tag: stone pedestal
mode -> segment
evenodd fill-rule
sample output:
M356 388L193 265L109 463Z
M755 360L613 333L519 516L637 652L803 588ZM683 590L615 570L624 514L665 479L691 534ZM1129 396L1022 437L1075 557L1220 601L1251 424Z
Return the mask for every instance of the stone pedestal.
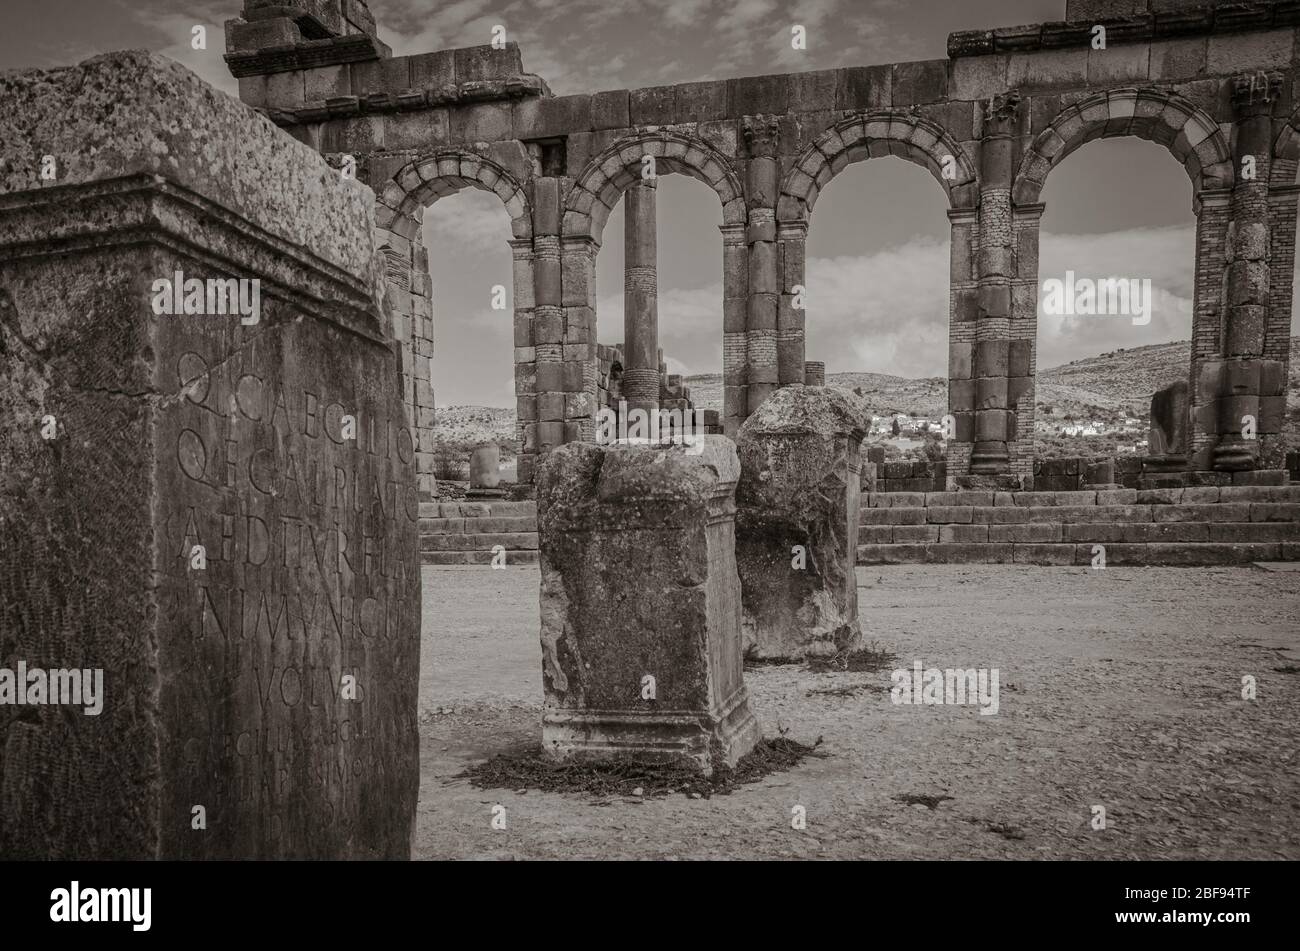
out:
M737 562L742 584L743 634L745 650L763 658L798 658L853 648L860 642L855 573L860 491L861 441L869 425L869 417L853 396L840 388L795 386L780 388L742 425L737 444L742 469L737 491Z
M162 57L123 52L63 70L0 72L5 154L0 169L0 380L0 538L0 666L102 671L102 711L88 716L78 704L0 708L0 856L45 859L307 859L408 857L418 788L417 695L420 605L414 448L376 293L383 276L373 253L373 195L251 110ZM210 291L217 280L243 282L246 315ZM201 313L166 313L177 285ZM40 181L41 154L55 157L57 179Z
M475 447L471 452L469 463L469 483L471 489L496 489L500 483L500 449L496 443L490 442Z
M735 565L734 490L739 468L733 444L724 437L706 436L694 447L569 444L551 453L539 470L537 489L540 551L545 750L554 757L600 759L623 756L666 762L691 761L708 773L719 764L734 765L760 738L759 726L749 708L742 672L739 583Z

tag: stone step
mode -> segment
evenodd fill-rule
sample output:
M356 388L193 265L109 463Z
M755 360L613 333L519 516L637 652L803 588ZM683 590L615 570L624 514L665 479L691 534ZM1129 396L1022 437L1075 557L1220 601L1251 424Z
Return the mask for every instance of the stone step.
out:
M859 522L860 526L899 525L941 525L974 524L1004 525L1046 523L1064 524L1089 523L1129 523L1228 522L1235 523L1300 522L1300 502L1231 502L1162 505L1156 504L1052 506L909 506L861 509Z
M495 546L500 545L508 551L533 550L538 549L538 536L536 532L521 532L517 533L449 534L426 534L420 536L420 547L422 551L490 550Z
M859 527L859 544L927 544L938 543L977 544L1030 543L1096 543L1201 542L1256 543L1300 542L1300 522L1120 522L1076 523L1045 522L1020 524L954 524L874 525Z
M1092 567L1098 552L1093 544L1042 543L931 543L927 544L863 544L858 546L857 561L859 565L904 564L1024 564ZM1152 542L1106 544L1104 548L1105 566L1189 566L1249 563L1259 561L1300 561L1300 542L1266 543L1186 543Z
M421 534L475 534L521 532L536 532L536 516L497 516L487 517L467 518L421 518L419 522L419 530Z
M490 565L494 553L490 551L471 550L473 551L421 551L421 563L425 565ZM538 552L531 551L507 551L505 560L506 566L527 565L536 565L538 560Z
M505 517L536 517L536 502L531 500L513 501L466 501L421 502L419 506L419 518L458 518Z
M984 507L1020 506L1027 507L1098 505L1154 505L1205 504L1225 502L1252 503L1261 502L1300 503L1300 485L1278 486L1242 486L1096 490L1043 492L1004 492L982 491L862 493L863 509L878 508L951 506Z

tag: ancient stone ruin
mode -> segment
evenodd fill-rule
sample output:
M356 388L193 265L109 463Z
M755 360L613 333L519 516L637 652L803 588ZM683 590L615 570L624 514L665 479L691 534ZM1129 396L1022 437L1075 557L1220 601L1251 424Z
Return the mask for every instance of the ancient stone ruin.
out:
M380 306L382 283L372 244L373 195L267 121L168 60L142 53L104 55L65 70L0 72L0 138L7 152L0 178L0 380L0 667L100 673L99 713L52 705L0 707L0 853L10 858L399 858L408 856L417 794L416 686L420 606L414 442L393 367L389 319ZM57 188L39 180L40 155L58 161Z
M763 659L797 659L812 654L832 654L857 647L861 638L855 570L858 542L861 442L870 420L852 394L837 388L796 385L779 389L743 425L737 440L741 471L737 493L736 557L742 585L744 613L743 640L746 652Z
M695 447L573 444L549 455L540 473L538 488L541 582L541 631L545 701L542 748L556 758L603 758L624 754L665 762L690 761L709 774L718 765L732 766L759 741L759 726L750 710L742 672L740 587L736 567L734 492L740 470L734 445L722 436L703 436Z
M1283 471L1281 425L1288 348L1300 133L1291 95L1298 14L1289 2L1219 4L1163 0L1068 0L1063 21L952 34L945 59L554 96L511 44L393 57L376 37L373 18L360 0L269 5L250 1L228 30L228 63L240 82L241 98L337 164L350 163L378 195L379 243L385 254L406 398L417 421L417 458L428 490L433 310L420 224L423 209L440 196L469 186L497 193L512 217L518 419L525 448L518 477L527 483L540 454L564 442L591 438L598 372L593 271L608 213L626 193L631 212L627 286L628 350L624 386L635 400L650 402L657 331L653 305L654 189L640 174L647 159L657 174L688 174L711 186L722 208L723 292L719 308L724 354L723 430L731 436L775 389L805 380L804 310L795 305L811 213L824 186L851 163L895 155L928 169L948 200L951 231L949 411L954 421L942 487L1033 489L1040 194L1053 168L1083 143L1099 137L1136 136L1160 144L1191 181L1198 226L1188 442L1177 469L1184 484L1245 484L1233 474ZM1255 439L1239 436L1246 414L1257 419ZM1097 25L1106 30L1105 48L1093 48Z

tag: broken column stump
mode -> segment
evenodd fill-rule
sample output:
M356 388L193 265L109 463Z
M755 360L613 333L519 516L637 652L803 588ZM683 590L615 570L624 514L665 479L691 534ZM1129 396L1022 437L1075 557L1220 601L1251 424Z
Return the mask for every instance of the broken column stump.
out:
M827 655L858 646L861 635L857 612L855 566L859 516L861 449L869 418L855 397L840 388L791 385L777 391L743 424L736 441L742 470L737 489L737 563L742 586L743 640L747 654L764 659L798 659L814 655Z
M537 494L541 576L541 632L544 688L543 747L556 758L606 759L623 756L658 762L695 762L708 774L721 763L732 767L761 738L742 677L739 586L734 557L734 488L739 469L734 447L726 437L703 436L694 447L569 443L552 452L539 470Z
M373 195L262 117L168 59L135 52L96 57L72 68L0 72L0 382L0 668L102 670L102 709L95 716L74 705L0 706L0 855L17 859L304 859L409 857L418 785L417 695L420 609L414 448L379 296L383 272L373 254Z

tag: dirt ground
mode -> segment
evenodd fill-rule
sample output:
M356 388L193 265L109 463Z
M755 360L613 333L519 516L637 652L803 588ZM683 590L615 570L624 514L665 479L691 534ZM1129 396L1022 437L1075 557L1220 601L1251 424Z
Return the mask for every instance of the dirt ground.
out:
M867 642L894 652L900 666L998 668L999 712L981 716L977 707L891 704L889 673L812 673L791 664L746 671L752 706L769 737L781 732L804 743L823 737L822 756L722 797L647 800L476 788L453 777L475 761L540 742L541 691L537 568L425 568L421 703L421 786L415 857L479 859L540 858L1073 858L1298 859L1300 848L1300 565L1205 569L917 565L858 569L860 608ZM1241 699L1244 675L1256 678L1257 699ZM806 810L806 830L792 829L793 807ZM1104 806L1106 829L1093 830L1094 806ZM493 829L494 811L505 818L505 829ZM947 798L909 804L909 796Z

